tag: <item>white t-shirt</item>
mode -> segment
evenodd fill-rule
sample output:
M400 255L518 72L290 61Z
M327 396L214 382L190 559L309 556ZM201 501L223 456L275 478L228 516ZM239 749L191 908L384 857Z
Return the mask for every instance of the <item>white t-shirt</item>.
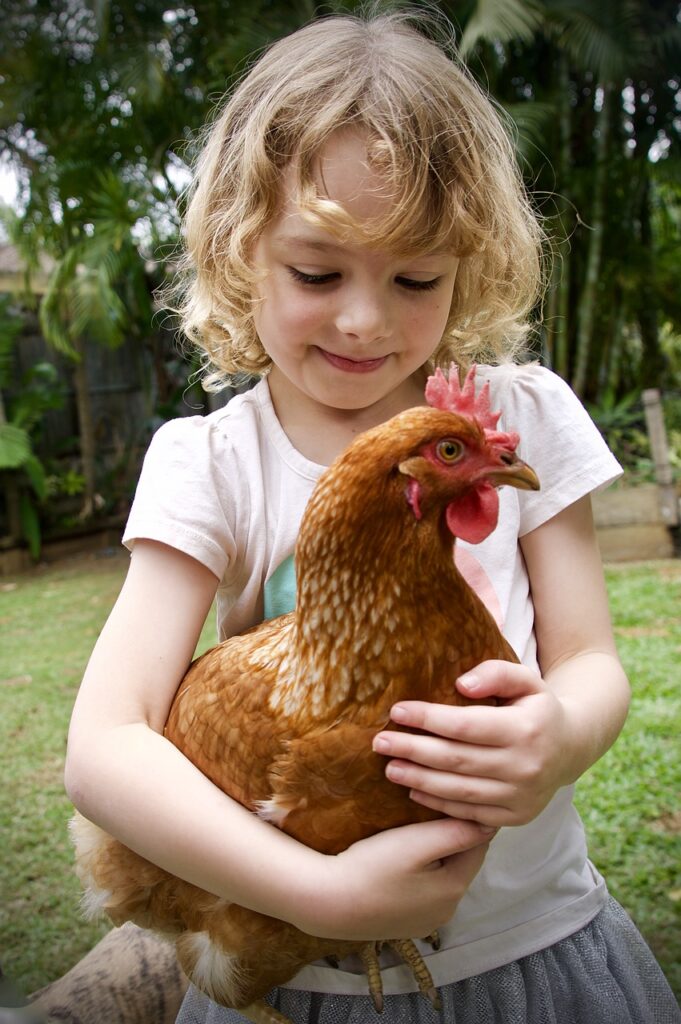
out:
M302 512L323 467L308 461L293 447L275 415L266 378L212 415L174 420L162 426L151 441L124 536L128 548L141 538L164 542L196 558L218 575L217 612L220 639L255 625L267 615L286 610L292 587L292 557ZM621 471L578 399L561 379L539 365L479 367L478 381L490 380L492 408L503 410L500 428L520 433L519 455L535 469L542 484L539 493L504 487L500 492L499 527L477 546L456 543L457 565L491 610L522 663L537 667L532 605L528 578L517 540L587 493L606 485ZM582 824L572 804L572 786L559 790L545 810L527 826L502 829L493 841L483 867L459 905L452 921L440 931L441 950L420 945L437 986L489 970L551 945L587 924L605 904L605 884L588 860ZM323 963L306 966L288 987L324 992L363 994L367 987L360 962L349 959L338 969ZM412 971L390 959L382 975L386 995L414 990Z

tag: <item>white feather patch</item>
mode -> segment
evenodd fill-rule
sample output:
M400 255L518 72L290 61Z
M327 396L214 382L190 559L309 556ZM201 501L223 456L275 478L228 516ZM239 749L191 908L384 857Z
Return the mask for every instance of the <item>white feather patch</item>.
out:
M278 797L274 796L268 800L258 801L256 805L256 813L258 817L279 827L281 826L292 808L281 804Z
M237 966L238 957L220 949L211 939L208 932L197 932L193 933L185 933L182 938L182 943L192 958L196 958L191 974L191 979L194 984L212 998L219 998L221 1002L226 994L229 1002L235 1003L239 1002L240 988Z
M102 889L95 887L91 881L88 887L82 894L80 901L81 909L84 915L88 919L94 919L105 912L112 898L113 894L112 890Z

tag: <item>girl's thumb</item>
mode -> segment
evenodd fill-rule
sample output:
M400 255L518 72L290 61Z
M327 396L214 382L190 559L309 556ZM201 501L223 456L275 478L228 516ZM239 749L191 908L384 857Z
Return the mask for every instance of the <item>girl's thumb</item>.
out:
M457 689L466 696L475 699L482 699L495 696L501 699L514 699L542 691L544 684L539 674L523 665L499 660L490 660L481 663L472 670L459 677L456 683Z
M446 817L402 827L401 842L403 857L422 867L432 866L437 868L442 861L452 856L474 848L490 841L498 829L482 825L476 822Z

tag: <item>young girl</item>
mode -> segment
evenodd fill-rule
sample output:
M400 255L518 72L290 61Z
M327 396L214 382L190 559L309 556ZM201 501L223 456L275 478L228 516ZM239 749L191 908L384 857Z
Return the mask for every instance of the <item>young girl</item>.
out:
M203 348L212 383L241 372L262 376L255 388L212 415L174 421L161 428L150 446L124 538L132 553L126 584L95 648L75 707L69 741L67 788L78 809L140 854L213 893L290 922L310 933L341 938L415 937L440 929L441 947L426 958L444 1004L442 1017L422 998L405 966L388 963L382 975L387 996L384 1018L375 1017L360 967L313 964L268 998L295 1023L352 1021L565 1022L661 1024L680 1020L671 994L646 946L587 859L582 826L571 804L572 784L613 742L625 719L629 688L615 652L588 495L617 476L618 466L567 385L536 365L512 366L538 293L540 233L524 196L506 135L492 107L461 68L402 14L322 19L274 45L247 75L206 137L187 218L188 280L183 302L185 331ZM523 664L484 663L457 684L466 695L499 697L499 706L456 708L408 702L393 708L393 719L413 731L379 733L374 742L394 783L408 787L414 800L444 812L441 819L380 834L330 858L302 846L218 792L161 734L171 700L190 659L215 593L221 639L283 609L300 516L321 471L358 433L423 400L425 378L433 365L486 360L493 400L543 483L540 494L502 491L499 528L479 547L456 546L460 565L498 619ZM178 1021L223 1024L244 1019L190 988Z

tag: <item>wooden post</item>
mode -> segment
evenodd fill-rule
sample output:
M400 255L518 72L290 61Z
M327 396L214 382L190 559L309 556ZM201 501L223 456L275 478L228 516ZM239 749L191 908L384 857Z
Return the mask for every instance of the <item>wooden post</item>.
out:
M642 397L646 422L654 464L656 481L658 489L660 513L663 521L669 527L678 526L680 521L679 500L674 482L659 390L655 388L643 390Z

